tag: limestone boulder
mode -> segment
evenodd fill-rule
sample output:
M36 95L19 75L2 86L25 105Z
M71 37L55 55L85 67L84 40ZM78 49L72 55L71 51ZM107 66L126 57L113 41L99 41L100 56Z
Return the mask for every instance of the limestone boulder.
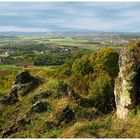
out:
M138 81L140 80L139 76L140 72L140 67L139 69L140 64L140 60L139 58L140 52L140 48L138 44L135 44L133 47L131 43L131 46L128 45L121 50L119 58L119 73L117 78L116 78L114 90L116 106L117 110L117 116L120 118L126 118L131 110L131 109L135 109L137 102L138 95L139 89Z

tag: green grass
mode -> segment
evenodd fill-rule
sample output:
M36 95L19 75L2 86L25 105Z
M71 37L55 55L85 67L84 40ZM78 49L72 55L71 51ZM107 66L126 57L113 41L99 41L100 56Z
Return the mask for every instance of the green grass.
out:
M0 57L8 57L10 55L6 54L0 54Z
M130 138L140 137L139 127L140 127L140 113L138 110L137 115L130 116L130 118L122 123L122 121L118 120L115 115L115 112L112 112L112 114L104 115L99 115L93 114L93 118L89 119L85 117L85 113L93 113L93 108L92 107L88 107L86 108L81 106L77 100L68 98L67 96L56 98L54 96L55 92L53 92L51 96L45 99L40 99L40 101L45 101L49 103L49 108L47 111L40 113L35 113L29 114L28 118L32 119L31 120L30 124L21 125L19 129L16 133L14 133L9 136L11 138L47 138L125 138L132 137ZM17 119L22 118L28 114L31 108L32 102L31 104L32 98L36 95L38 95L49 88L48 86L50 78L49 78L41 85L36 89L20 99L20 100L17 104L4 106L0 103L1 116L0 121L0 125L2 125L2 130L7 130L11 124L16 123ZM54 124L57 123L57 116L61 111L61 110L67 106L67 105L74 111L76 116L74 122L68 124L62 123L61 125L57 126L54 125L53 127L48 129L48 122L53 122ZM55 67L29 67L26 69L29 69L31 73L45 78L47 75L46 71L51 69L55 69ZM7 66L1 66L2 69L8 69L12 66L5 65ZM18 70L23 68L19 67L14 68ZM58 79L53 79L52 83L53 82ZM0 137L2 136L0 132ZM0 96L1 100L2 96ZM60 94L62 93L57 93Z
M20 70L22 67L17 66L13 65L0 65L0 70L4 69L5 70L13 70L11 71L16 70Z
M40 77L44 79L44 78L46 79L48 74L50 74L58 67L54 67L52 66L48 67L44 66L45 67L30 66L26 68L20 66L10 65L0 65L0 84L1 82L0 91L0 96L2 96L2 95L7 93L9 90L14 80L16 75L17 75L17 73L25 69L29 70L32 74Z
M82 40L78 39L73 39L61 38L63 39L59 38L61 39L57 38L59 39L55 39L51 38L53 39L48 39L50 40L46 42L51 43L52 43L65 47L65 46L78 47L87 48L91 48L89 49L97 47L98 42L101 46L104 46L108 44L103 41L99 41L87 40L83 39L85 40L80 39Z
M72 97L73 98L68 97L67 93L64 94L59 87L59 79L51 75L56 69L57 71L58 66L43 66L39 67L35 66L22 67L11 65L0 65L0 84L3 86L0 86L0 100L8 93L16 75L20 71L24 69L29 70L32 75L38 76L44 80L44 83L34 90L25 96L19 98L19 100L16 104L12 105L4 105L0 102L0 127L2 127L2 131L8 130L11 125L15 123L19 119L23 118L27 115L26 119L30 119L29 123L21 123L17 131L9 136L9 138L69 138L119 138L136 137L140 137L140 132L139 130L140 126L139 121L140 123L140 111L138 110L136 115L133 115L125 121L117 119L115 115L115 111L110 113L106 115L99 113L98 114L96 109L92 106L84 106L86 101L81 103L81 98L76 99ZM75 45L80 47L83 46L92 47L97 44L90 44L88 40L74 40L70 38L59 39L55 39L49 38L50 41L41 39L48 44L49 42L54 43L61 45L71 45L69 46ZM31 113L32 105L33 100L36 95L41 95L42 92L46 92L48 91L52 92L50 96L46 98L37 99L37 101L48 102L48 109L41 113L35 112ZM74 119L70 123L60 122L58 117L66 107L67 106L73 111L75 115ZM105 46L106 42L99 42ZM0 132L0 137L2 137L2 132ZM40 41L35 39L34 39L34 41ZM91 117L88 116L91 115Z

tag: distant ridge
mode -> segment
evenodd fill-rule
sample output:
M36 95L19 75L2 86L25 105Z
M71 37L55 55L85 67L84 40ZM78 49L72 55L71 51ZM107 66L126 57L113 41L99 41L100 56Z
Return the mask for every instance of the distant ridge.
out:
M76 32L16 32L12 31L10 32L0 32L0 38L14 38L22 36L66 36L70 37L68 36L74 37L79 36L83 36L87 35L92 36L98 36L113 35L135 35L140 36L140 33L136 32L108 32L94 31Z

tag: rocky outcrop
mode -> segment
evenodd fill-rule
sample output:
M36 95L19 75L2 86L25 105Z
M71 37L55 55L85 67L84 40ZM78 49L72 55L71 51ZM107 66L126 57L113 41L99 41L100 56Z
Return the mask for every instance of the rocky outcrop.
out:
M137 81L139 76L140 66L140 58L139 60L140 49L138 44L133 45L135 46L128 46L123 48L120 53L119 60L119 73L117 78L116 78L114 91L115 97L116 106L117 110L117 116L120 118L126 118L128 115L130 110L135 108L137 102L138 88Z
M72 121L74 119L75 115L73 111L74 110L71 110L67 105L58 115L57 117L60 124L62 122L68 123Z
M38 85L40 83L40 79L37 77L32 76L27 70L24 70L18 74L15 79L15 81L13 85L19 84L23 84L32 83L34 87L35 86Z
M35 112L40 113L46 111L48 109L48 105L49 105L46 101L42 102L44 101L37 101L37 102L33 104L31 108L31 112Z
M32 97L31 101L32 103L36 103L38 101L42 99L47 99L50 95L51 97L52 92L50 91L42 91L41 93L37 94L36 95Z
M26 115L21 118L17 118L17 120L15 120L15 122L11 124L8 128L8 129L2 131L2 138L6 138L10 136L10 135L15 133L23 126L30 123L31 119L30 119L29 115Z
M28 71L24 70L25 71L20 72L16 77L14 82L11 88L9 95L5 96L3 100L3 103L8 104L12 104L18 101L19 99L19 97L27 95L30 91L34 90L36 87L42 83L41 79L37 77L35 77L31 75L30 74Z

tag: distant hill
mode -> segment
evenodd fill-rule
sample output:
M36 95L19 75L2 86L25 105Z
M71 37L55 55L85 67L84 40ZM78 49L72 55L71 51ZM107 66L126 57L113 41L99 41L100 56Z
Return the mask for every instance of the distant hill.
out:
M23 36L57 36L61 37L59 36L63 37L62 36L66 37L64 36L73 37L89 36L95 37L93 36L108 36L112 35L114 36L116 35L119 36L117 35L121 36L119 35L127 36L140 37L140 33L136 33L122 32L102 32L96 31L92 32L94 31L90 32L89 31L87 32L0 32L0 38L13 38Z

